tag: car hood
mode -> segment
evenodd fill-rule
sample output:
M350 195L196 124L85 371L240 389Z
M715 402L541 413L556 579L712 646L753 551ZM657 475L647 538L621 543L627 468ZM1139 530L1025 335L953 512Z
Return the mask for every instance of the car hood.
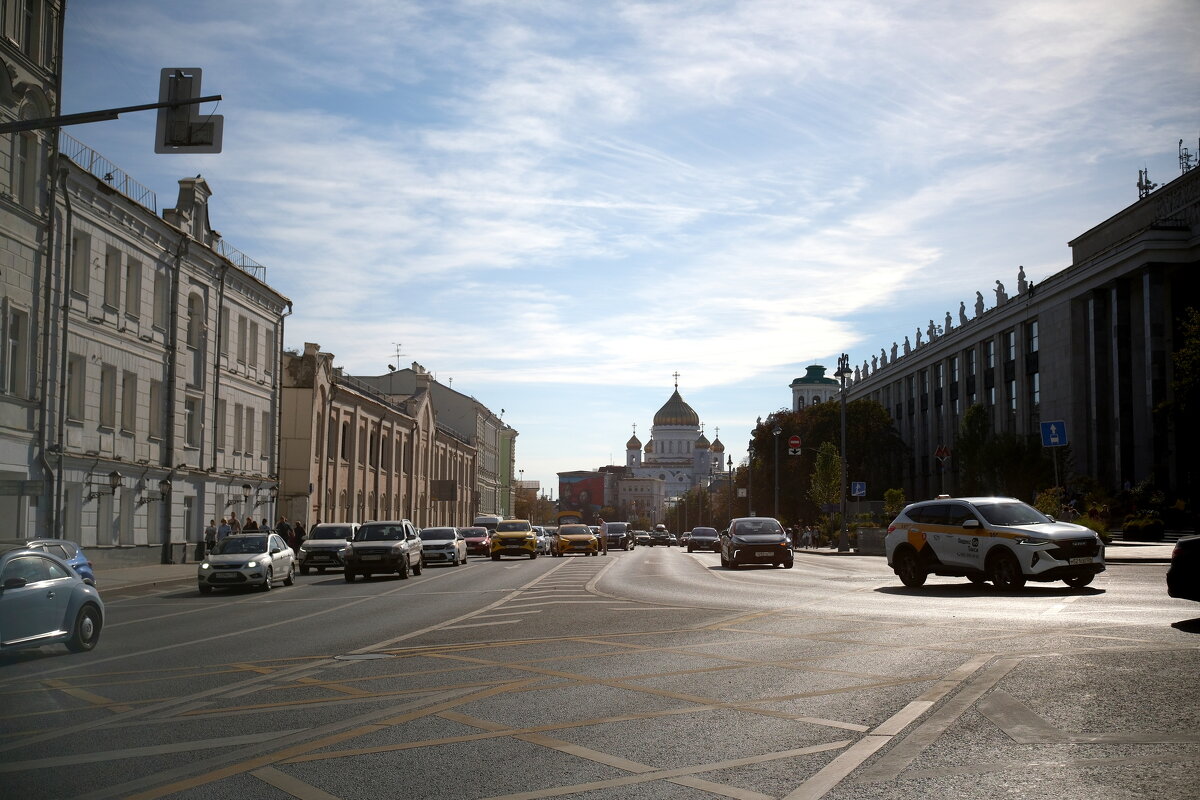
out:
M592 534L560 534L558 538L570 541L586 541L595 538Z
M341 549L347 545L347 540L323 539L321 540L307 540L302 544L303 548L307 550L324 549Z
M493 534L492 538L513 539L523 539L536 537L533 532L516 531L514 532L504 532Z
M1090 538L1096 536L1094 532L1086 527L1064 522L1055 522L1028 525L1010 526L989 526L989 529L1005 531L1010 533L1054 540L1067 540L1083 538Z
M239 565L252 560L267 558L267 553L260 553L258 554L214 554L209 556L205 559L211 566L228 565Z
M785 537L779 534L739 534L732 536L735 541L752 544L773 544L785 541Z

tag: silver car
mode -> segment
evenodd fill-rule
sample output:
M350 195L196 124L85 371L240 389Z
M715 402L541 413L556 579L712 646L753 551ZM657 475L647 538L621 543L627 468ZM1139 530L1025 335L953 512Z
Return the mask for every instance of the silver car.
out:
M198 587L201 593L209 593L215 587L255 586L265 591L271 589L276 582L281 580L286 587L294 584L295 568L294 553L281 536L275 533L260 532L231 535L219 541L198 568Z
M58 557L20 545L0 544L0 651L63 643L73 652L88 652L96 646L104 622L104 606L96 589L85 582L79 574Z
M321 523L314 526L302 543L297 555L301 574L306 576L313 567L323 574L327 568L344 568L348 541L352 540L359 526L355 523Z
M455 527L433 527L420 530L420 537L422 544L423 559L426 564L441 563L448 563L454 567L467 562L467 545L465 537Z

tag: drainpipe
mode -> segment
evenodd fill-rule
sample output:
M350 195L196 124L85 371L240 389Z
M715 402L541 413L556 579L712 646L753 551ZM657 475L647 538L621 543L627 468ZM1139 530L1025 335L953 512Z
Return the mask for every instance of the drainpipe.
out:
M169 331L165 342L167 351L165 388L164 395L165 411L164 415L163 456L160 460L165 467L170 468L175 464L176 375L178 363L178 328L181 261L187 249L189 235L183 231L175 252L171 294L171 306L168 325ZM171 500L175 494L174 490L160 502L160 527L162 543L161 564L173 563L171 556L172 535L171 526L172 509ZM186 552L186 534L185 530L185 556Z
M223 332L221 323L226 285L226 280L229 264L222 264L218 285L216 323L217 332L215 339L213 374L213 405L211 417L212 447L211 472L216 473L217 469L218 450L216 438L220 426L218 421L219 403L221 392L221 358L223 343Z
M54 537L65 538L63 517L62 513L64 488L65 428L67 397L67 370L71 293L73 273L73 211L69 190L63 192L66 213L64 229L65 235L64 262L62 285L63 295L61 309L62 318L58 392L56 443L58 460L54 483L54 502L51 510Z
M284 335L285 319L293 313L293 303L288 299L286 312L281 314L279 318L274 351L276 362L274 370L273 401L275 414L274 419L273 453L271 460L277 488L281 485L281 466L280 462L282 422L282 354ZM273 518L277 519L279 515L279 508L282 492L277 491Z

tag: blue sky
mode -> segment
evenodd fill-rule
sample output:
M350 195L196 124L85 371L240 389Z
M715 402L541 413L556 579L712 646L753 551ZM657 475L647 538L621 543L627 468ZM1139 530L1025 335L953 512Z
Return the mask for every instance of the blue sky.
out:
M1139 168L1162 184L1178 175L1177 140L1196 153L1200 122L1200 10L1195 0L1080 0L928 2L762 0L671 2L209 0L195 4L146 0L70 1L67 18L63 113L153 102L162 67L201 67L205 94L223 94L224 145L221 155L154 155L151 111L68 130L158 193L159 208L173 206L178 179L202 173L214 191L210 219L228 242L268 267L268 282L295 302L285 345L317 342L352 374L381 374L401 345L401 365L415 361L503 415L519 431L517 467L549 488L557 472L620 463L634 422L643 441L678 372L680 392L738 461L756 418L791 405L788 384L814 362L833 368L844 350L855 364L985 292L1000 278L1013 293L1019 265L1035 283L1067 266L1070 240L1136 200Z

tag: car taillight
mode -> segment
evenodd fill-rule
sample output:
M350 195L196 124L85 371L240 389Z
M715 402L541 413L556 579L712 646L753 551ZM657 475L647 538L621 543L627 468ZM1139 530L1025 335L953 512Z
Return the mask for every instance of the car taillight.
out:
M888 527L887 531L890 535L895 529L895 525L893 524Z

